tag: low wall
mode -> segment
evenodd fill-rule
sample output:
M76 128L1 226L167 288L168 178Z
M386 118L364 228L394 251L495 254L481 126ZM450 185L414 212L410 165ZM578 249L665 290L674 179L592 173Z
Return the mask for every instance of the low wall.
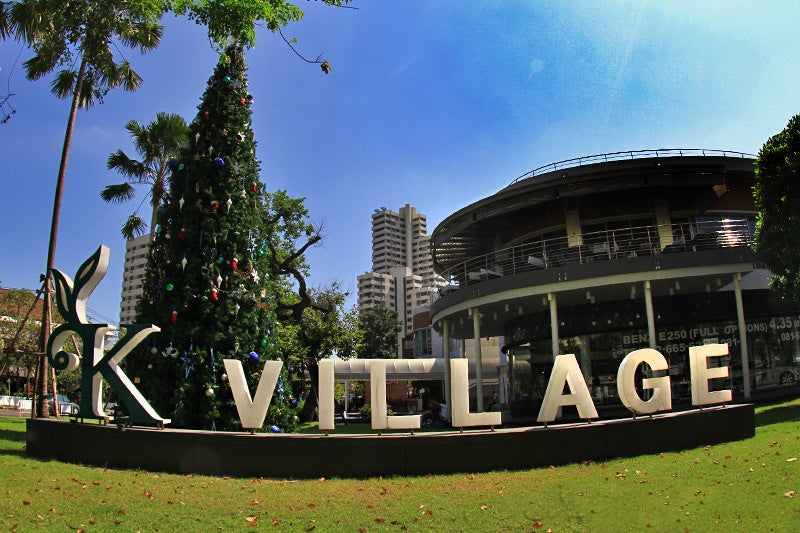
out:
M752 403L669 413L633 419L494 430L448 431L425 433L343 435L305 434L259 434L140 428L125 428L43 419L28 419L27 424L27 452L29 456L113 468L132 468L166 472L275 478L366 477L397 475L416 475L531 468L678 450L748 438L754 435L754 409Z

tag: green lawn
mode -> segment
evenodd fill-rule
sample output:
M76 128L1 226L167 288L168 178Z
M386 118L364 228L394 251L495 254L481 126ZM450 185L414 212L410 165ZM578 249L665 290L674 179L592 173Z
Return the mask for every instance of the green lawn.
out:
M755 437L748 440L678 452L527 471L358 480L343 479L303 481L220 478L112 470L31 459L24 454L24 419L0 418L0 518L7 531L237 531L253 529L275 531L530 531L534 532L599 531L800 531L800 399L787 403L757 409Z

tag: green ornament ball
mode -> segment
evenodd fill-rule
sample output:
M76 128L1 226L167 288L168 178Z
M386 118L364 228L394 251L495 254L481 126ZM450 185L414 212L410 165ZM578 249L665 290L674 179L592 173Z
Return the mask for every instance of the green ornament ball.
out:
M171 283L167 283L165 287L168 292L173 290L174 289L174 285Z

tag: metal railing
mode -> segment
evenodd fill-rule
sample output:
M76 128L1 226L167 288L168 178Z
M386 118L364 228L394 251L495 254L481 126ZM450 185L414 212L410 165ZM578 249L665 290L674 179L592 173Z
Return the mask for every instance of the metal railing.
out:
M691 156L707 156L741 158L757 158L755 155L733 151L704 149L656 149L652 150L645 150L618 152L599 154L574 158L544 165L530 171L514 179L510 185L526 179L554 171L566 169L584 165L613 161L648 158Z
M439 273L448 283L438 291L441 294L487 280L531 271L562 267L571 264L583 264L598 261L608 261L643 256L751 246L753 236L746 218L724 219L665 225L635 226L581 234L579 238L574 237L572 246L567 236L533 241L470 258Z

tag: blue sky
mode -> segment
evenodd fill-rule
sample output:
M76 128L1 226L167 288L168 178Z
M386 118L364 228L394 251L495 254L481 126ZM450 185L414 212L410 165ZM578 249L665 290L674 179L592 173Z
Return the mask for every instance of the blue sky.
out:
M768 137L780 131L800 108L800 5L793 1L749 2L535 1L411 0L388 2L354 0L354 9L336 9L301 1L306 17L284 31L309 58L322 54L334 68L329 76L298 59L278 37L261 30L256 47L248 53L250 91L254 96L253 123L263 180L270 189L286 189L292 196L305 197L312 219L325 223L325 241L309 253L314 286L335 280L355 293L356 276L371 269L370 216L375 208L398 209L409 202L427 215L429 232L450 213L499 190L526 171L551 162L598 153L659 148L707 148L756 153ZM216 61L202 27L169 16L160 48L143 56L125 52L145 81L139 92L110 92L103 105L79 114L69 163L55 265L70 275L101 243L111 247L111 266L90 300L89 308L117 322L125 245L118 229L137 204L108 205L99 198L101 188L122 179L106 170L106 157L118 147L134 155L123 125L132 118L147 123L160 111L179 113L191 121ZM18 112L0 128L3 207L0 211L0 286L36 289L45 266L54 188L69 103L49 94L49 81L25 82L18 43L0 44L0 93L15 93L10 102Z

